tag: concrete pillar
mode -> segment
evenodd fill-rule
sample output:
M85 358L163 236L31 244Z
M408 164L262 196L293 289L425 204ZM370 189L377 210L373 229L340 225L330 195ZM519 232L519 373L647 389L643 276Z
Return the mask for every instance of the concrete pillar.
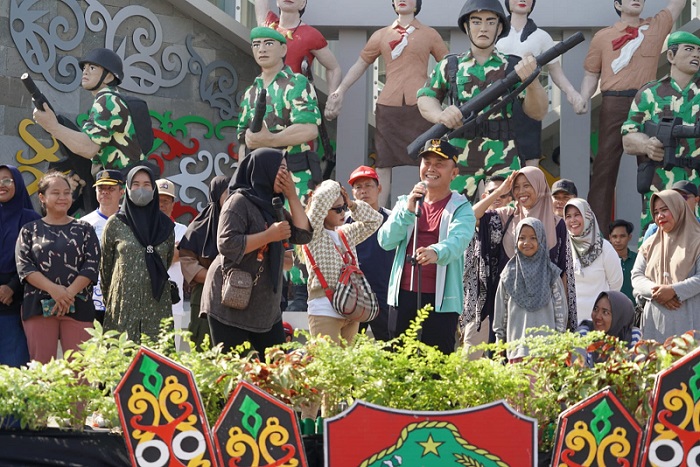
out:
M590 111L583 115L577 115L568 101L562 99L560 115L560 177L572 179L577 186L579 197L586 198L589 190L590 176L590 150L591 116ZM579 89L584 73L582 65L586 56L592 35L590 31L585 31L586 40L566 53L562 58L562 66L565 74L575 88ZM576 31L565 31L564 35L565 39L573 35Z
M369 71L345 92L342 109L337 121L337 150L336 175L335 179L345 185L350 174L356 167L367 163L368 147L368 127L367 122L370 109L369 104L369 99L372 94L371 75ZM344 75L357 60L368 39L366 30L351 30L341 29L335 53Z

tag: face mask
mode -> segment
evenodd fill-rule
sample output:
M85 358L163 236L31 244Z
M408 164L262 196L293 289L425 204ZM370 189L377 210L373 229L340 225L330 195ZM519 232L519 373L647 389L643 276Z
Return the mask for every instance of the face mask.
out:
M129 197L136 206L143 207L150 203L153 199L154 195L154 191L152 189L144 188L139 188L137 189L129 190Z

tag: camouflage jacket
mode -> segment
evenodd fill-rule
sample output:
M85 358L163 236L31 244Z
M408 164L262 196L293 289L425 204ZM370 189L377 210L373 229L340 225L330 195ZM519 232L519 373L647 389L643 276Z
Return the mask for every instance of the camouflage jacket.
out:
M112 87L106 87L97 93L87 119L82 126L82 131L89 136L92 141L101 147L92 163L100 164L106 169L120 169L126 167L129 163L138 161L144 158L136 136L136 131L127 106L121 98L115 94L119 91Z
M656 123L663 117L680 117L685 125L694 125L700 108L700 77L697 77L682 90L673 78L667 76L657 81L650 82L639 90L631 106L627 119L621 128L622 135L644 131L644 123L648 121ZM690 155L697 158L700 154L700 148L698 144L698 139L689 139L681 138L678 145L676 155L681 156Z
M289 67L285 66L267 88L267 106L264 121L270 132L277 133L294 124L308 124L319 125L321 121L321 116L317 101L315 90L303 75L293 73ZM255 106L259 91L264 87L262 76L258 76L250 87L246 89L240 108L240 113L238 127L238 139L241 144L245 144L245 131L250 125L254 117ZM292 154L311 149L308 143L283 148Z
M490 58L481 66L469 51L458 57L458 65L456 77L456 82L460 103L466 102L483 91L492 83L505 77L508 64L508 57L494 49ZM471 140L460 138L454 138L449 141L452 145L465 150L460 157L460 163L468 166L479 165L480 160L489 166L500 165L515 156L515 142L511 140L494 140L484 137L477 137ZM423 88L418 91L417 97L427 96L435 98L442 103L448 94L450 85L447 75L447 57L436 65L430 77ZM506 120L512 116L512 103L509 103L499 111L489 116L489 120ZM518 97L523 98L524 94ZM469 162L473 160L474 164Z

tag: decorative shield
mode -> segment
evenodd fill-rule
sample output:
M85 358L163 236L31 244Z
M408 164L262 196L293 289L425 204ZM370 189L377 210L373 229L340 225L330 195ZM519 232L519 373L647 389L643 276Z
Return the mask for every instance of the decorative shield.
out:
M646 429L642 466L698 466L700 462L700 347L676 362L670 367L657 375L652 397L652 414Z
M219 466L257 466L261 467L288 466L307 467L307 461L296 415L288 406L257 387L246 382L240 382L233 392L227 404L214 427L214 438Z
M142 346L114 392L128 451L133 466L167 466L196 465L204 467L214 465L214 452L208 424L199 393L196 387L192 372L173 361Z
M639 460L642 441L642 429L609 387L599 391L560 414L552 465L572 467L579 466L618 466L637 467Z
M502 401L470 409L445 412L412 412L386 408L357 400L348 410L334 418L325 420L325 465L336 467L397 467L401 466L446 467L478 466L482 467L533 466L537 465L537 420L519 414Z

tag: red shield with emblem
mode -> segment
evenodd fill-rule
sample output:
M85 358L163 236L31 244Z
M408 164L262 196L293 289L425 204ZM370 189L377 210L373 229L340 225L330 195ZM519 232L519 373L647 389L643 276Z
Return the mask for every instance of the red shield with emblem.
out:
M211 441L209 427L199 392L196 387L192 372L179 364L142 346L114 392L127 447L133 466L152 466L215 465L213 445Z
M418 465L426 467L462 467L466 466L497 467L511 466L524 467L535 466L537 461L537 420L519 414L502 401L470 409L446 412L412 412L386 408L357 400L346 412L325 421L325 465L336 467L393 467Z

